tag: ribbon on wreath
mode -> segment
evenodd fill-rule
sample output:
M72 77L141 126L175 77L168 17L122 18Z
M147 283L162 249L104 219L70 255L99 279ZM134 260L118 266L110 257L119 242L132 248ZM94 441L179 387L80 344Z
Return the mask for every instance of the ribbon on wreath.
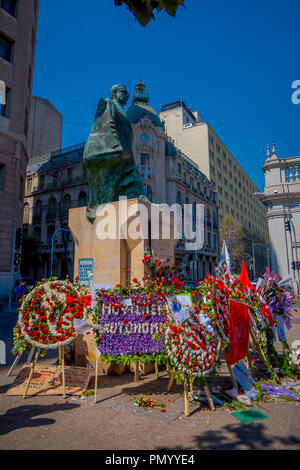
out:
M66 297L66 302L68 306L72 306L75 302L76 303L84 307L90 307L92 303L92 296L90 295L82 296L84 297L75 298L67 294Z

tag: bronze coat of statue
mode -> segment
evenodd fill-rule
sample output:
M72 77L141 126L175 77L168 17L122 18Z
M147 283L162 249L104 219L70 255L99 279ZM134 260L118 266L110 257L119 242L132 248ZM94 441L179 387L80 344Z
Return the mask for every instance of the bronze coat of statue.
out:
M132 130L130 122L126 119L126 113L123 107L128 101L129 95L124 85L113 85L110 91L110 99L106 99L100 98L94 121L93 126L84 150L83 163L86 168L89 188L89 201L87 209L87 218L93 223L96 216L96 212L97 206L103 204L119 200L119 196L125 196L129 199L142 197L143 199L147 199L143 182L140 176L132 154Z

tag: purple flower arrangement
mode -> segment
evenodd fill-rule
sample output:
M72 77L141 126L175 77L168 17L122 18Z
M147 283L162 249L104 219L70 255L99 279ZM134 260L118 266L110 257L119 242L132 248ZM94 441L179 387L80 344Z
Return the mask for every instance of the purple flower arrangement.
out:
M122 293L112 293L99 291L97 302L96 312L99 324L102 328L99 338L98 348L101 355L120 356L142 354L154 354L164 352L164 347L162 335L157 334L165 320L165 312L166 304L165 297L161 294L150 293L148 294L134 292L125 297Z

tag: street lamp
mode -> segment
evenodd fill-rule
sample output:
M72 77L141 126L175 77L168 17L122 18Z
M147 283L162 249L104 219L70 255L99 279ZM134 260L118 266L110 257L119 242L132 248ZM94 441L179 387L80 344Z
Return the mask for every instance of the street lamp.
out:
M53 270L52 271L53 261L54 243L54 241L56 234L60 231L64 231L71 232L71 230L69 229L62 228L58 228L53 234L52 238L51 247L51 253L50 270L50 278L52 278Z

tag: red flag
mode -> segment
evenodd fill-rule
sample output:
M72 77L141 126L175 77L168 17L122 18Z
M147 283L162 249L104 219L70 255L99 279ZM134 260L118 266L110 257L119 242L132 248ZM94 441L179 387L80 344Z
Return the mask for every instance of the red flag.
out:
M240 277L239 278L242 284L243 289L245 292L248 288L252 288L253 290L253 286L248 277L248 275L245 263L243 260L240 275Z
M232 365L238 361L244 359L247 353L248 344L249 338L249 306L241 303L237 301L230 299L229 302L229 335L230 341L229 352L227 356L227 364Z

